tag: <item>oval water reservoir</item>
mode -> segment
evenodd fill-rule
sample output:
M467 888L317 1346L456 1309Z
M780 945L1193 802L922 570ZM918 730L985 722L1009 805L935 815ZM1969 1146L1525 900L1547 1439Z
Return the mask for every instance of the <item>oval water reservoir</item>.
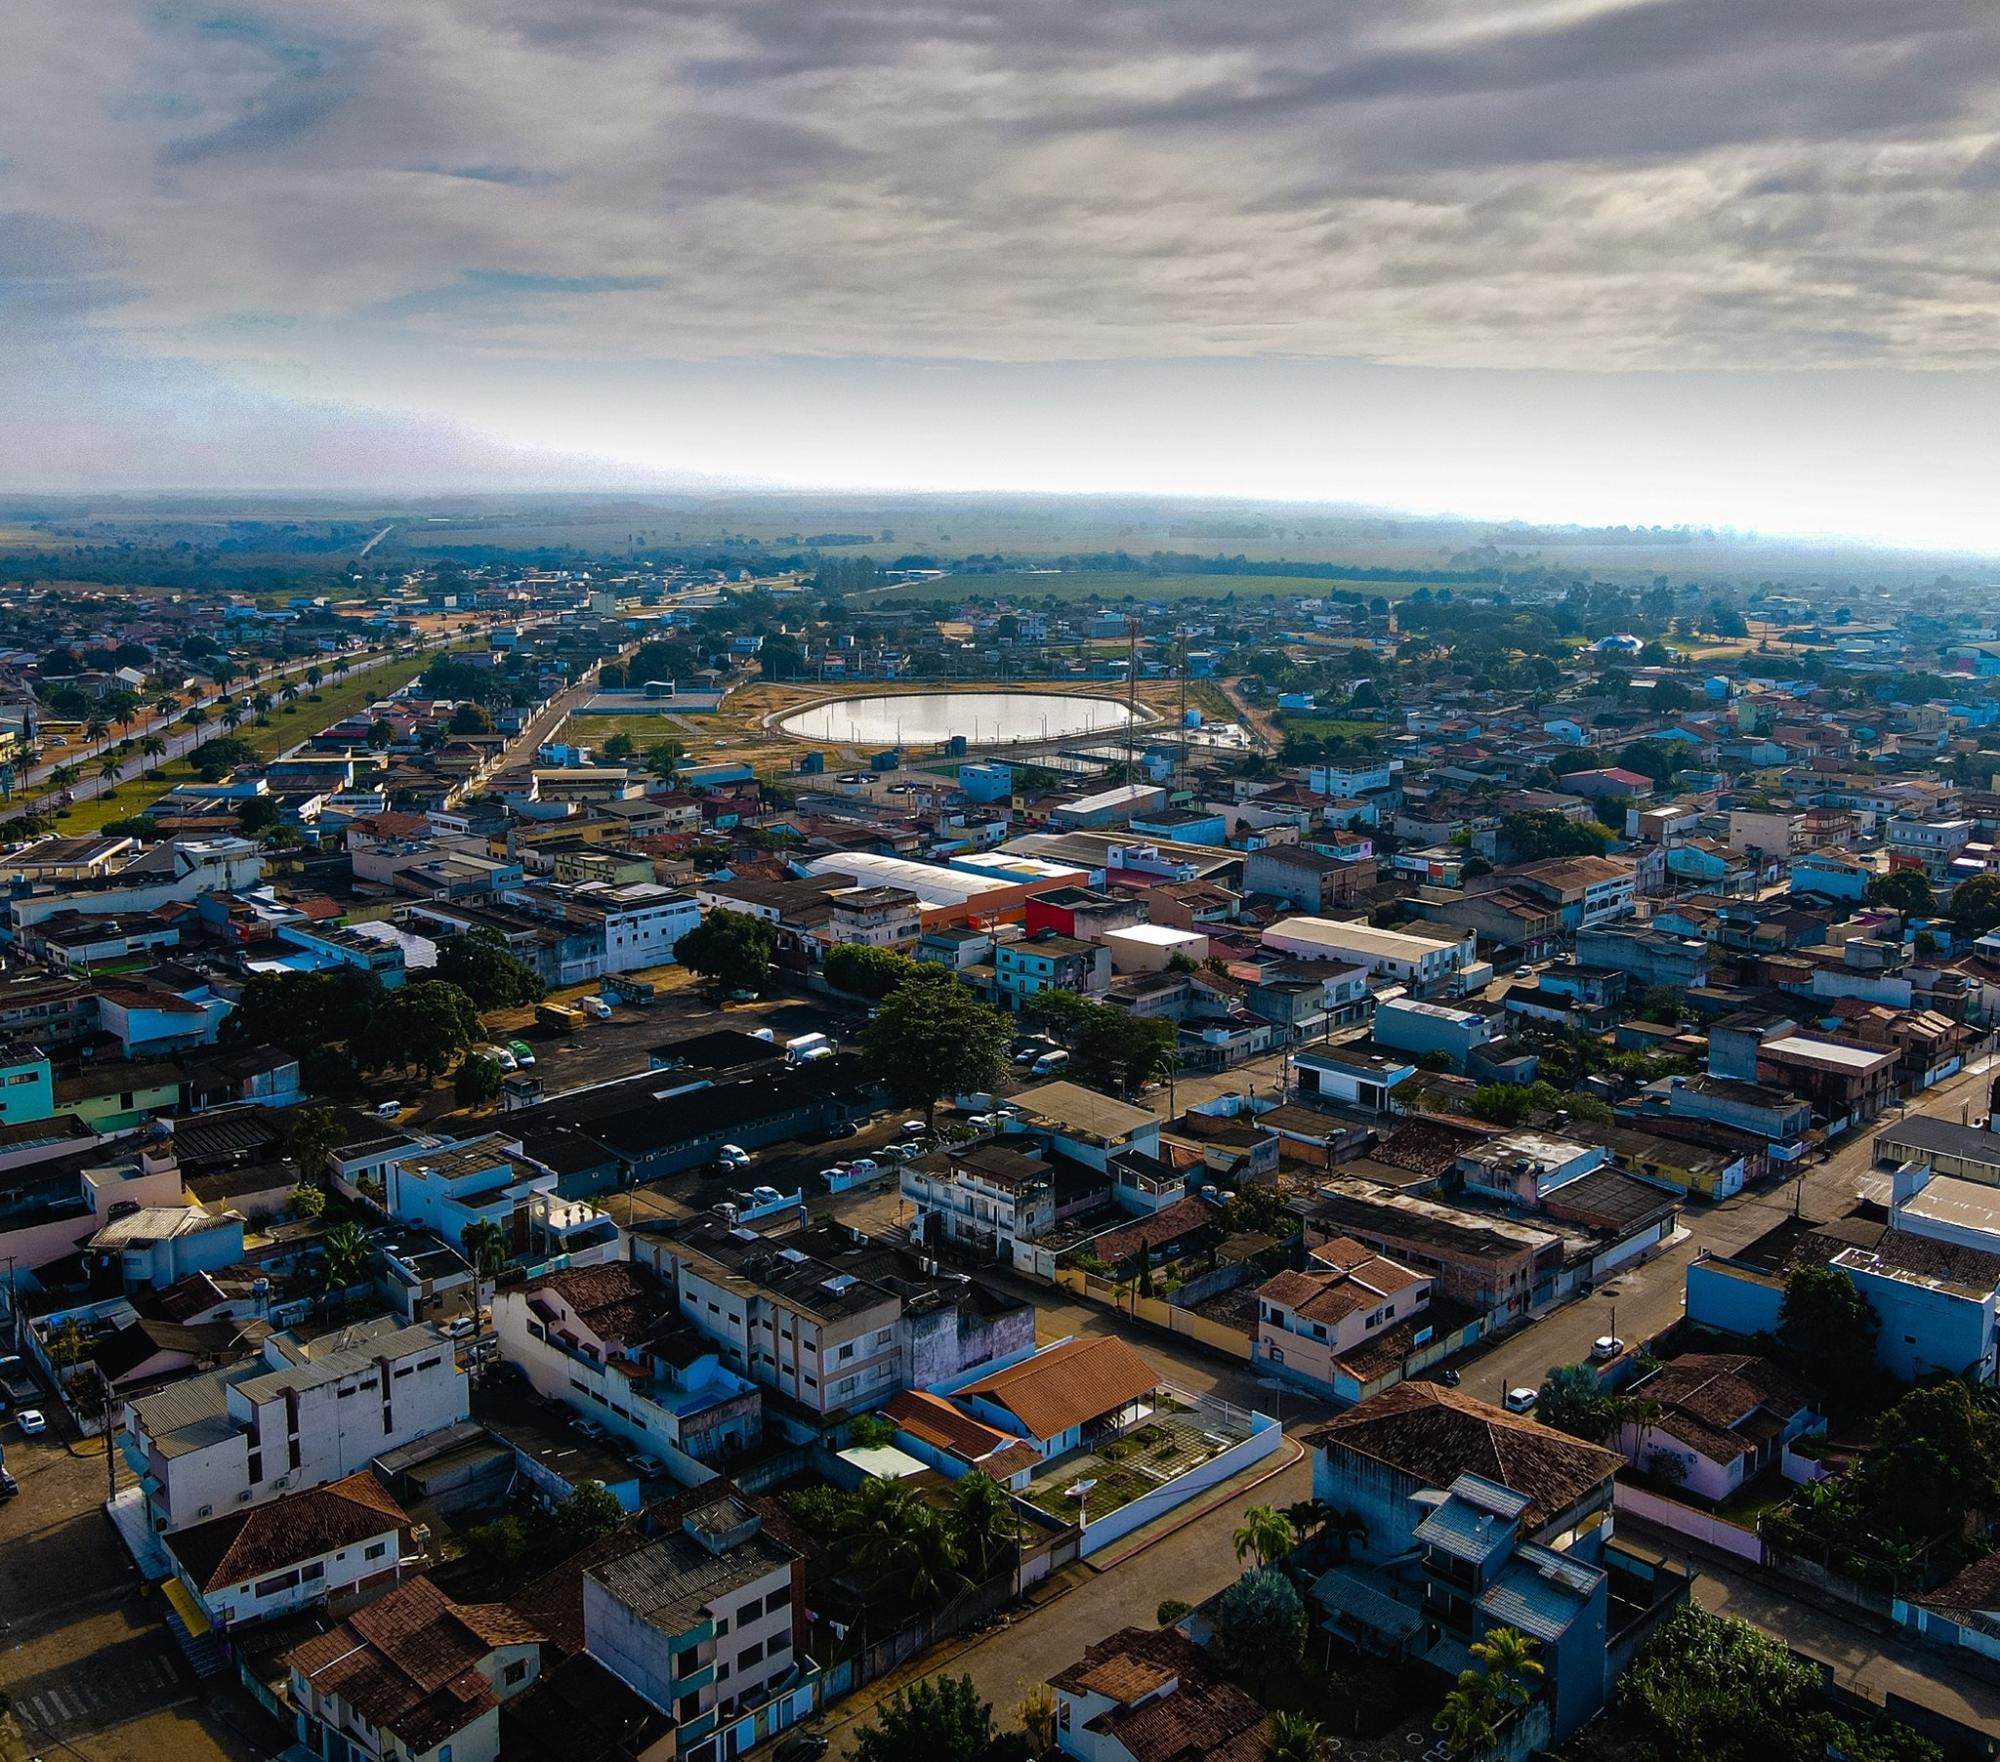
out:
M845 698L828 701L781 717L776 726L794 738L876 747L940 744L958 734L974 746L988 746L1126 729L1135 719L1125 704L1106 698L1030 692L943 691Z

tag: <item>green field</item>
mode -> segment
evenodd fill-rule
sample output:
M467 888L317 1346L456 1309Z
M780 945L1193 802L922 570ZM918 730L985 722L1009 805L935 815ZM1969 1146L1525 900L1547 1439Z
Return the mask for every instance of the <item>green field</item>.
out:
M948 600L1004 600L1015 604L1148 603L1174 604L1187 601L1321 596L1345 592L1396 599L1415 593L1421 582L1308 577L1207 574L1149 574L1079 571L1060 573L954 577L944 581L915 583L866 592L862 603L873 606Z
M418 675L430 657L400 657L352 672L339 682L329 681L316 696L302 692L291 714L283 704L274 704L266 727L246 720L234 733L247 741L259 759L270 759L309 737L314 732L370 704ZM111 792L57 814L59 829L66 834L95 832L108 823L142 814L174 786L200 781L185 758L179 758ZM213 714L203 731L210 739L229 732ZM86 778L92 774L96 760L81 761Z

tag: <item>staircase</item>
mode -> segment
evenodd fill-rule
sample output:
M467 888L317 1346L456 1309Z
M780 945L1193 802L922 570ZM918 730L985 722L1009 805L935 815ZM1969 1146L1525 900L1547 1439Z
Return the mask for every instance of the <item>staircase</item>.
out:
M166 1623L199 1681L206 1682L229 1671L231 1667L229 1659L212 1631L194 1635L171 1604L162 1599L161 1606Z

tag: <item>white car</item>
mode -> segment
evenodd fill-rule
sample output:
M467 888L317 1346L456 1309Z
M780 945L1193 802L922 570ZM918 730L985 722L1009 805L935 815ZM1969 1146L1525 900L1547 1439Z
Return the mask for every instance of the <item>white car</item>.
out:
M782 1202L785 1196L779 1189L766 1185L752 1187L752 1198L761 1204L773 1204Z
M751 1159L748 1152L738 1145L726 1143L718 1148L717 1161L729 1167L740 1167L747 1166Z
M1617 1358L1624 1352L1625 1344L1621 1338L1610 1335L1600 1337L1593 1342L1590 1352L1591 1359L1601 1362L1606 1362Z
M632 1467L645 1479L664 1479L667 1473L666 1465L658 1459L648 1455L640 1455L632 1458Z
M25 1435L37 1435L47 1430L47 1420L39 1409L29 1408L20 1410L17 1416L17 1420L20 1431Z
M448 1337L455 1340L465 1338L474 1331L475 1323L470 1316L461 1315L453 1318L445 1324L444 1331Z
M1538 1390L1530 1387L1518 1387L1507 1391L1503 1402L1507 1410L1517 1413L1527 1413L1536 1405L1538 1398Z
M850 1165L850 1173L857 1181L865 1181L874 1177L882 1172L882 1165L872 1158L862 1157L854 1160Z
M906 1138L920 1138L926 1131L925 1123L919 1119L905 1119L898 1128L899 1133Z
M571 1421L571 1428L581 1436L594 1442L603 1439L605 1435L604 1428L590 1419L578 1418Z

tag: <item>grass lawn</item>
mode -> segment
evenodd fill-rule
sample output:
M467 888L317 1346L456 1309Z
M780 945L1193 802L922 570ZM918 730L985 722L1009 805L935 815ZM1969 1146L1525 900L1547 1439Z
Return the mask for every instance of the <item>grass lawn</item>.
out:
M1098 601L1148 603L1274 597L1319 597L1336 593L1354 593L1393 600L1414 593L1423 583L1412 581L1375 581L1363 579L1215 574L1160 574L1079 571L1062 573L955 577L867 592L862 603L871 607L901 603L967 599L1001 599L1034 605L1051 598L1062 604Z
M368 668L356 669L338 682L329 680L318 694L302 694L290 714L282 703L273 706L267 727L248 720L233 732L247 741L259 759L270 759L309 737L312 733L364 707L415 677L429 660L425 657L400 656ZM64 835L94 832L111 822L139 815L177 785L200 781L184 756L96 798L57 813L57 823ZM202 732L209 739L227 732L213 714Z
M1395 731L1383 722L1324 717L1298 712L1278 712L1275 719L1287 734L1325 739L1340 738L1365 738L1378 740Z

